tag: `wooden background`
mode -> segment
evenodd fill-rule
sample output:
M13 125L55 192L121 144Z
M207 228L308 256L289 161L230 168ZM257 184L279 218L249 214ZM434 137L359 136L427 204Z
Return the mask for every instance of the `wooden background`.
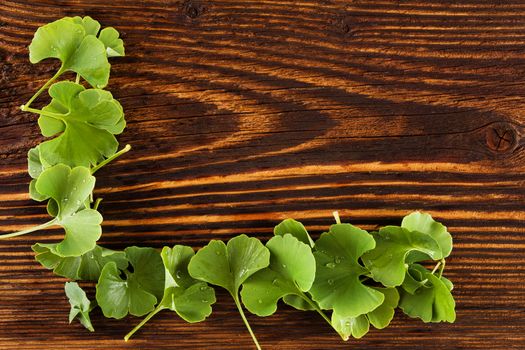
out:
M425 324L399 314L387 330L372 330L363 340L342 342L317 315L283 308L271 318L249 317L264 349L525 349L525 217L524 210L525 188L525 1L287 1L283 0L177 1L87 1L1 0L0 9L0 230L8 232L46 221L45 208L27 198L26 151L41 140L35 116L17 109L56 71L56 63L29 64L27 47L37 27L66 15L89 15L120 30L125 41L127 57L113 60L109 88L124 106L129 126L119 141L132 144L134 151L97 174L97 194L103 197L104 233L102 243L114 249L134 244L160 247L177 243L200 247L212 238L225 239L244 232L264 239L270 237L274 225L287 216L307 223L315 237L332 222L331 211L339 209L343 218L369 229L384 224L399 223L402 216L416 209L426 210L449 227L456 243L445 274L456 284L457 318L456 324ZM36 241L54 241L60 231L49 231L0 242L0 349L253 349L250 339L228 296L221 291L212 316L206 322L188 326L169 311L161 314L128 344L121 340L137 319L107 320L94 312L95 335L84 330L79 324L67 325L68 304L63 292L63 280L37 265L29 246Z

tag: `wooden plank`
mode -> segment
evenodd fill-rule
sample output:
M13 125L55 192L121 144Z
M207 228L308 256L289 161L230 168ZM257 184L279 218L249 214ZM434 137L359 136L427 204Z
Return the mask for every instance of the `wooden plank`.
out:
M99 173L96 193L103 197L104 235L101 242L115 249L134 244L160 247L177 243L200 247L212 238L226 239L241 232L268 239L274 224L289 216L304 221L316 236L332 223L331 210L340 210L342 217L367 229L398 222L403 215L415 209L425 209L447 225L454 236L455 248L445 275L454 281L458 318L456 324L425 324L399 314L387 330L373 330L361 340L342 343L317 315L292 311L287 308L268 318L249 317L265 349L419 348L432 349L520 349L525 348L524 291L521 287L525 277L525 188L525 121L522 102L525 91L525 2L511 1L322 1L98 1L4 0L0 4L0 230L7 232L44 221L45 208L27 198L26 151L42 140L34 116L17 109L58 67L53 63L29 64L26 48L37 27L65 15L90 15L106 26L114 26L124 35L128 57L112 60L110 89L123 105L129 125L119 141L132 144L133 152ZM36 241L53 241L60 233L53 230L0 242L0 349L59 349L192 348L247 349L253 346L226 294L220 292L210 320L189 326L169 313L162 314L127 344L120 339L137 320L107 320L95 311L96 334L90 334L77 324L67 326L68 305L62 290L64 282L36 264L29 246Z

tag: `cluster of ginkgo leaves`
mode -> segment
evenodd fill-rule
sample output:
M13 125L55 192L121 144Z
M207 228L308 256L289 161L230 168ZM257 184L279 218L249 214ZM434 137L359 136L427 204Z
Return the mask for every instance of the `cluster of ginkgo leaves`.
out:
M191 247L179 245L158 250L147 247L129 247L121 251L110 250L96 244L102 233L102 217L97 209L101 199L94 200L95 171L130 149L129 145L117 152L118 144L115 136L123 131L125 124L122 106L104 88L108 82L110 66L107 57L124 56L124 47L117 31L111 27L100 30L100 24L89 17L67 17L38 28L29 49L31 62L35 63L47 58L58 58L62 63L57 73L20 109L40 115L38 121L43 136L50 138L28 152L28 170L32 179L29 190L31 197L38 201L47 201L47 210L52 219L46 223L21 231L0 236L7 238L59 225L66 231L63 240L55 243L37 243L32 247L40 264L71 281L65 284L65 291L71 305L69 320L78 319L89 331L94 331L89 313L98 306L106 317L120 319L129 315L145 318L125 336L126 341L157 313L163 310L170 310L189 323L204 321L211 313L216 299L212 285L223 288L230 294L258 350L260 346L248 322L243 308L260 317L275 314L280 300L298 310L317 312L344 340L363 337L371 326L381 329L389 324L397 307L410 317L416 317L426 322L453 322L455 318L455 303L451 294L452 283L444 277L445 259L452 251L452 239L445 226L433 220L430 214L415 212L403 218L401 226L387 226L371 233L341 221L335 212L336 222L314 242L303 225L292 219L285 220L275 227L274 236L265 245L257 238L241 235L224 242L214 239L196 253ZM31 103L47 88L52 101L41 109L30 108ZM96 296L91 301L76 281L96 281ZM55 81L66 72L76 73L75 81Z

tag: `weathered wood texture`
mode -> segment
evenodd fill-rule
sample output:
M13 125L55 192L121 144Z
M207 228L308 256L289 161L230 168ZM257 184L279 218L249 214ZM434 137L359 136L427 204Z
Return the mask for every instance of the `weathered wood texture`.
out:
M133 152L99 173L96 192L103 197L104 233L102 242L115 249L133 244L159 247L179 243L200 246L212 238L224 239L243 232L267 239L274 224L289 215L305 222L317 234L332 223L331 210L340 210L343 217L367 228L397 222L411 210L424 209L446 224L454 235L455 247L445 275L455 282L458 318L456 324L424 324L398 313L391 328L371 331L363 340L342 343L317 315L285 309L268 318L249 317L266 349L525 349L525 214L525 149L525 1L270 1L128 1L124 0L98 1L4 0L0 3L0 229L6 232L44 221L45 208L27 198L26 151L41 140L35 116L18 109L58 66L52 63L29 64L27 47L37 27L65 15L90 15L106 26L113 25L124 35L128 57L112 60L112 77L109 88L124 106L129 126L119 140L133 145ZM113 321L94 314L95 334L90 334L77 324L67 326L68 305L63 292L63 281L37 265L30 249L31 243L56 239L57 230L0 242L0 349L160 349L164 348L251 349L251 341L227 296L221 292L212 317L206 322L189 326L168 312L155 319L129 344L120 340L136 319Z

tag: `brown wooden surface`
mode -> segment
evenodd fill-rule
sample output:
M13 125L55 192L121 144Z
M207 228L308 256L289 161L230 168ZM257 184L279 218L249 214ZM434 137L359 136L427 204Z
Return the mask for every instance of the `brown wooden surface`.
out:
M448 226L456 243L445 274L454 282L458 321L454 324L425 324L398 313L387 330L372 330L364 339L343 343L316 315L283 308L271 318L249 318L265 349L525 349L525 221L524 209L525 189L525 1L286 1L282 0L224 1L97 1L1 0L0 7L0 230L7 232L45 221L45 207L29 200L27 190L26 151L41 140L35 116L18 109L57 68L57 64L29 64L27 47L37 27L66 15L90 15L106 26L116 26L125 40L127 57L113 60L109 88L124 106L129 126L119 141L132 144L134 151L97 174L97 194L103 196L104 234L101 242L114 249L134 244L158 247L180 243L199 247L212 238L226 239L241 232L268 239L276 222L288 216L304 221L316 236L332 222L331 210L340 210L342 217L366 228L398 222L405 213L423 208ZM212 316L204 323L188 325L169 312L162 313L129 343L120 340L137 319L107 320L94 312L95 334L90 334L77 323L67 326L68 305L63 292L63 280L35 263L30 245L36 241L51 241L59 237L56 230L0 242L0 349L249 349L254 348L230 299L221 291Z

